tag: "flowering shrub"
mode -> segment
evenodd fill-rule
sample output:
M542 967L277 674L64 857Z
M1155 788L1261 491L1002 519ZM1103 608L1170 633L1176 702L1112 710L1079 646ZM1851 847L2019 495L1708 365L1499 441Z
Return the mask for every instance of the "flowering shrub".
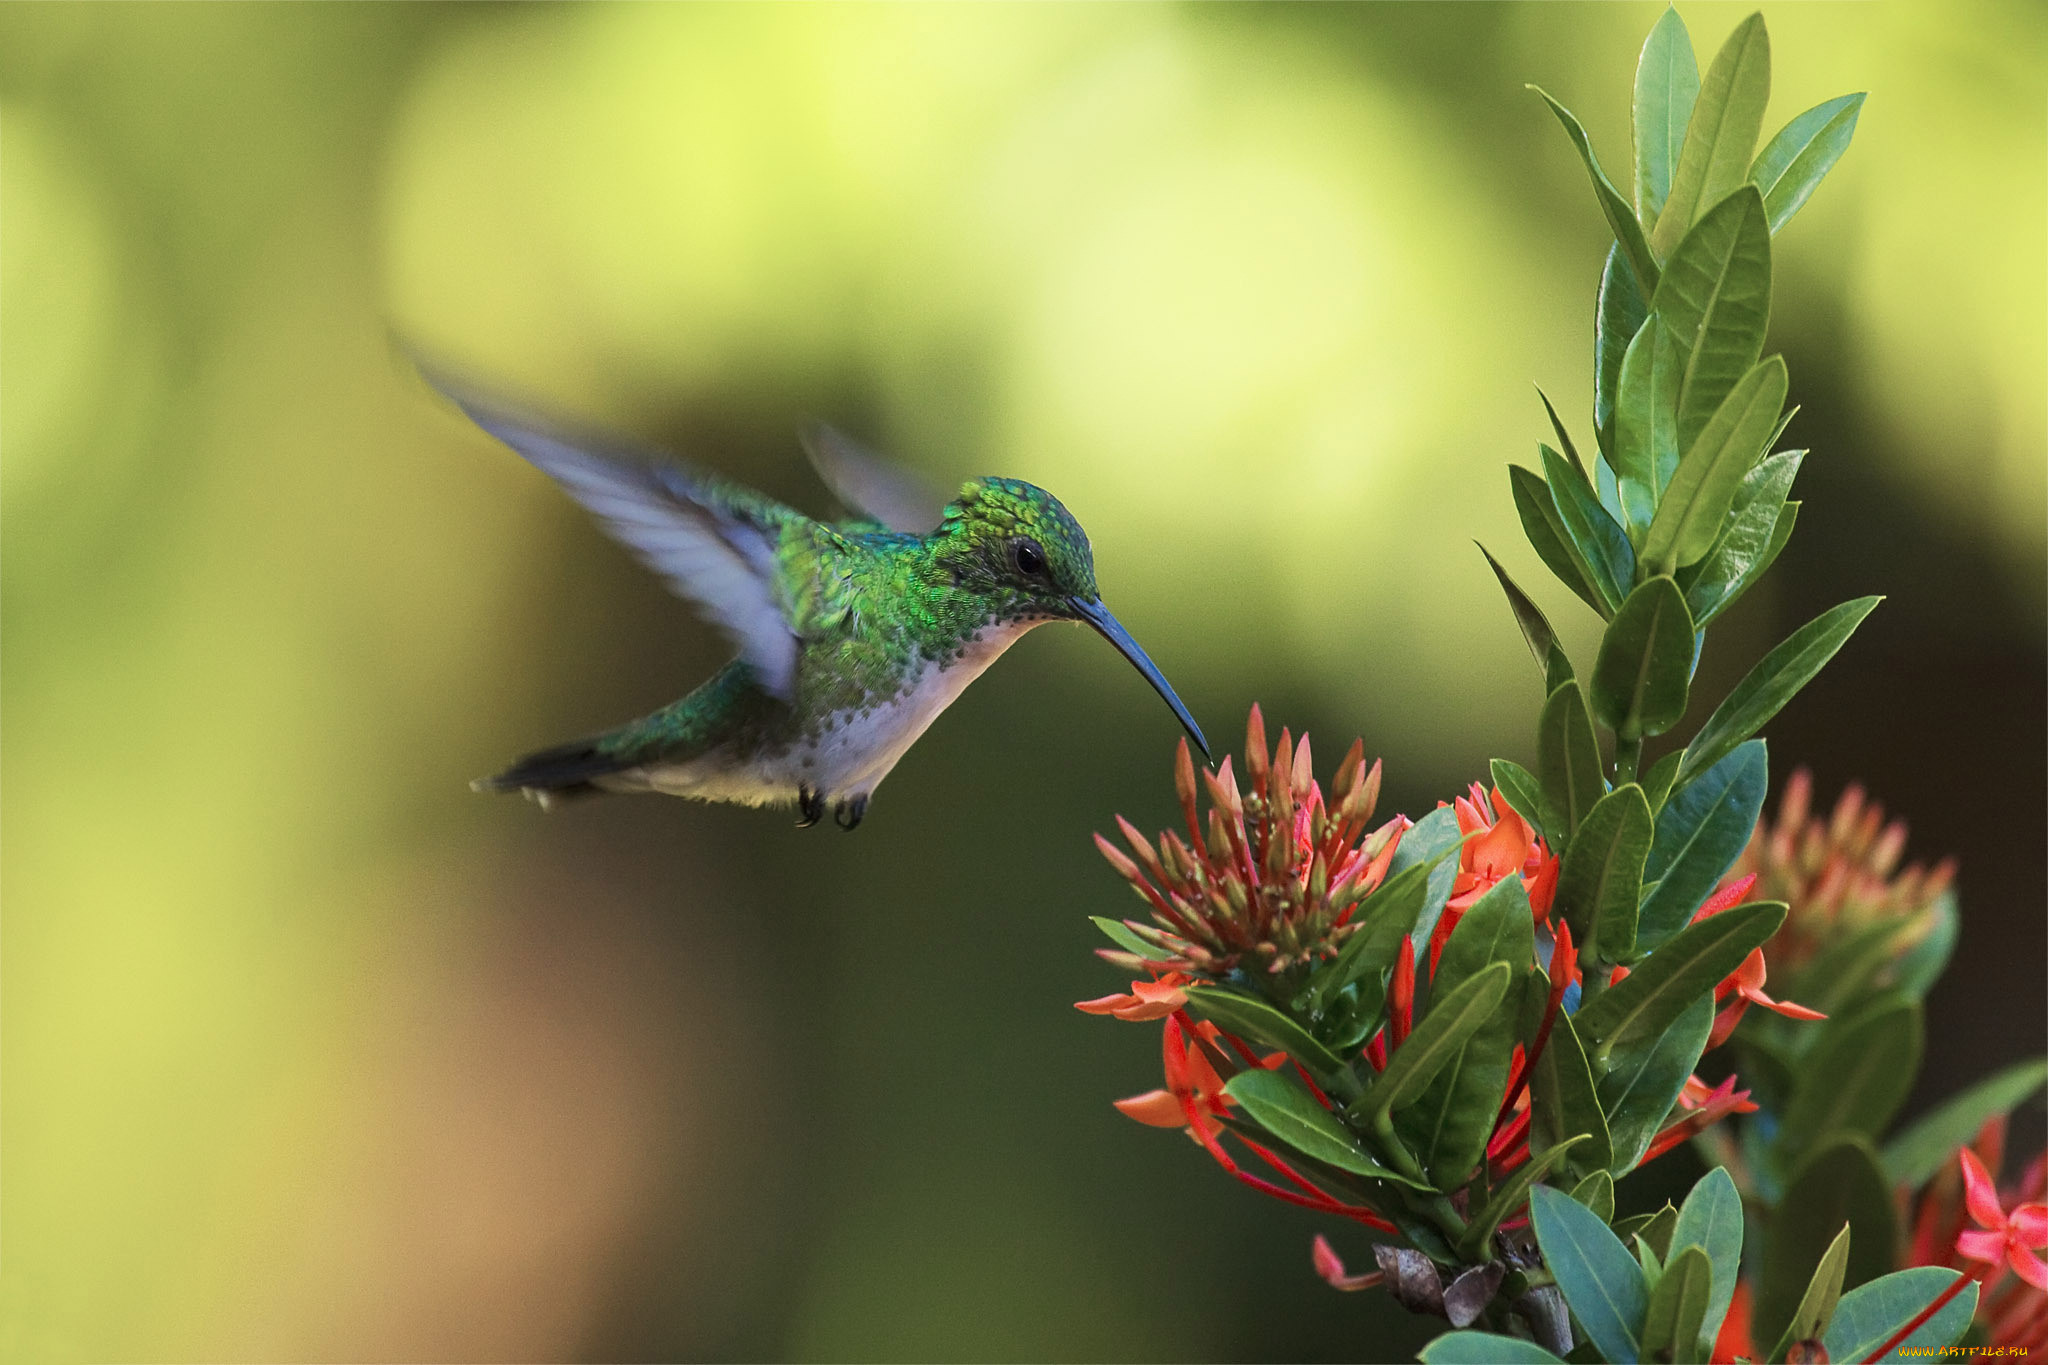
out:
M1539 445L1539 470L1511 467L1510 491L1535 556L1606 623L1590 673L1578 673L1540 609L1488 555L1545 682L1531 769L1496 759L1485 782L1426 814L1374 822L1381 771L1355 742L1324 791L1306 735L1271 743L1253 707L1242 762L1198 771L1183 741L1174 774L1184 828L1150 838L1126 820L1100 850L1147 907L1143 919L1096 919L1130 985L1078 1008L1162 1030L1162 1086L1116 1103L1140 1124L1181 1129L1220 1167L1260 1193L1359 1225L1374 1238L1371 1269L1354 1273L1328 1236L1313 1240L1314 1271L1338 1290L1378 1289L1452 1327L1423 1350L1424 1361L1868 1360L1955 1343L2048 1344L2042 1161L2005 1196L1995 1186L2005 1113L2048 1080L2038 1059L1996 1075L1884 1142L1919 1064L1924 993L1943 968L1957 928L1950 868L1897 870L1906 835L1853 790L1825 823L1809 815L1810 779L1793 779L1775 825L1760 823L1768 776L1762 728L1836 653L1879 600L1868 596L1825 611L1765 655L1684 744L1645 755L1687 712L1709 625L1768 570L1797 521L1790 490L1805 451L1775 449L1789 419L1784 361L1764 356L1773 241L1848 146L1863 96L1844 96L1801 114L1756 152L1770 77L1763 19L1743 20L1701 76L1684 25L1669 11L1649 34L1636 77L1633 198L1615 188L1573 114L1543 95L1582 157L1613 239L1599 288L1590 459L1545 402L1557 446ZM1678 1205L1618 1218L1615 1182L1689 1141L1715 1166Z

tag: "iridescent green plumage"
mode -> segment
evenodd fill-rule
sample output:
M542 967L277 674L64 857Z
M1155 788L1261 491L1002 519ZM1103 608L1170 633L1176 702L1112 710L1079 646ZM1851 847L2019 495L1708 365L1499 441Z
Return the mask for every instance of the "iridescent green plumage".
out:
M904 479L829 431L812 432L806 442L828 483L872 520L833 526L715 477L578 444L444 384L473 419L555 478L652 567L734 637L741 654L688 697L609 732L531 755L478 786L523 791L542 799L594 790L647 790L750 804L797 803L808 825L831 803L845 828L860 821L868 796L930 722L1020 634L1049 620L1080 620L1095 626L1146 675L1201 744L1200 732L1156 669L1101 604L1087 535L1054 496L1028 483L995 477L969 481L943 509L919 499Z

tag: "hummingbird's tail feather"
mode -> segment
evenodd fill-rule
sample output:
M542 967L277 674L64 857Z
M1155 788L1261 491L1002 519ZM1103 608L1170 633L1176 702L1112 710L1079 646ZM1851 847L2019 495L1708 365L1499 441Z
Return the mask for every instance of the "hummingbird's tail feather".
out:
M524 756L502 772L473 781L471 789L483 792L523 792L546 808L555 801L598 794L605 789L596 780L633 766L634 759L603 751L600 739L591 738L558 745Z

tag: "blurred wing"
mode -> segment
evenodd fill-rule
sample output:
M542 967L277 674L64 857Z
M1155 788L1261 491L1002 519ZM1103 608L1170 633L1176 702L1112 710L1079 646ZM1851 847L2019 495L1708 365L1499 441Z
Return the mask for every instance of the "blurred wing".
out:
M625 453L601 453L573 444L431 373L427 377L478 425L556 480L617 539L732 638L764 689L785 700L791 698L799 643L776 593L776 545L783 521L798 515L766 499L719 485L674 466L644 463Z
M811 421L800 430L800 440L816 471L835 496L852 510L900 533L927 535L939 526L946 500L909 471L879 457L824 423Z

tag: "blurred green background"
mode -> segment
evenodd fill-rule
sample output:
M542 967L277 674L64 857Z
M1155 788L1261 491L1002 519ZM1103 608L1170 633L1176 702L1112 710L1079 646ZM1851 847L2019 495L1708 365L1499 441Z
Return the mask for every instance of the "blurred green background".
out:
M1471 538L1536 585L1500 470L1545 432L1532 380L1588 431L1591 312L1605 234L1574 153L1523 82L1537 80L1581 113L1610 164L1626 165L1628 81L1655 5L582 7L23 4L0 10L0 559L5 811L0 940L0 1346L10 1358L1393 1359L1424 1334L1377 1295L1336 1296L1309 1274L1314 1217L1236 1188L1185 1140L1123 1121L1107 1101L1157 1084L1157 1031L1077 1015L1069 1002L1116 988L1084 916L1132 908L1087 839L1119 810L1154 828L1170 818L1172 717L1099 639L1044 631L1019 646L912 750L855 837L762 813L620 797L541 814L465 784L523 750L607 725L680 695L724 658L724 646L539 475L433 400L392 353L391 326L541 406L638 435L823 512L791 433L815 413L944 480L1002 471L1054 488L1091 530L1108 598L1217 738L1232 742L1253 699L1336 755L1355 732L1388 761L1388 811L1425 812L1502 754L1526 760L1539 681ZM1922 1102L2039 1045L2044 931L2044 381L2048 366L2048 12L2033 3L1770 5L1777 89L1767 129L1835 93L1871 90L1854 148L1780 242L1774 342L1790 359L1807 511L1776 573L1716 635L1703 691L1716 697L1781 632L1848 594L1891 599L1771 733L1777 775L1808 761L1826 798L1857 777L1913 822L1912 854L1962 858L1963 946L1933 1010ZM1681 9L1708 55L1745 8ZM1588 615L1559 590L1538 594L1584 651Z

